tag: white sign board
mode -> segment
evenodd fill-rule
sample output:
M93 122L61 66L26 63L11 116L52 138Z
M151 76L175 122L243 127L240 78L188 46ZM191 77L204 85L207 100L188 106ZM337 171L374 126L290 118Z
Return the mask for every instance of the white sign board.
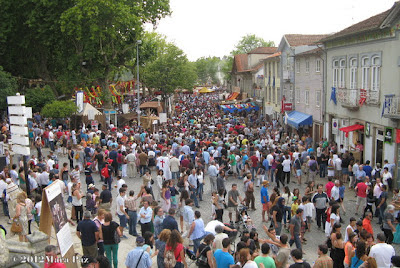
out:
M25 146L17 145L12 145L12 151L16 154L26 155L30 155L30 148Z
M28 127L18 126L10 126L10 129L11 135L27 135L29 134L28 129Z
M76 94L76 104L78 108L77 107L77 112L80 113L83 111L83 107L84 95L83 91L78 91Z
M8 105L21 105L25 104L25 96L21 95L23 96L9 96L7 97L7 101Z
M160 113L159 116L160 123L166 123L167 121L167 114L165 113Z
M9 106L8 109L8 111L10 115L14 115L23 116L27 118L32 118L32 107L20 106Z
M29 146L29 138L25 136L13 135L12 134L11 139L12 143L14 144L26 146Z
M338 119L332 119L332 134L333 134L337 135L339 132L339 124Z
M10 116L10 118L9 116L10 124L15 125L26 125L27 123L27 119L26 117L14 116Z

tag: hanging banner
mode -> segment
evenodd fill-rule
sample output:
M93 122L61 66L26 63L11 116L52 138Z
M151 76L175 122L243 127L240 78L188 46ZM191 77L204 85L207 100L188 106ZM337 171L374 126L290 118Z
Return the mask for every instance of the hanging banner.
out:
M336 106L337 103L336 94L336 88L334 87L332 87L331 95L330 100L332 100Z
M83 111L84 96L84 92L82 91L78 91L76 94L76 99L77 111L78 113L82 113Z
M400 143L400 129L396 129L396 143Z
M371 123L367 122L365 124L364 130L366 138L367 137L371 136L370 135L370 124Z
M332 119L332 134L333 134L337 135L339 132L339 128L338 119Z
M362 105L366 102L367 94L367 93L365 89L360 89L360 96L359 105L362 106L364 106Z

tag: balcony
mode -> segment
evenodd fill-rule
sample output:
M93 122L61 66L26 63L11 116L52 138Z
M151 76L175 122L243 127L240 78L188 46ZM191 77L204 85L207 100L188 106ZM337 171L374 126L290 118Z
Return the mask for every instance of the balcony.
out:
M369 90L368 92L367 90L366 102L367 104L372 105L379 105L379 101L380 91L375 91Z
M340 101L341 106L351 110L358 110L359 108L360 91L357 89L338 88L337 93L337 98L339 103Z
M383 117L388 118L395 120L400 120L400 97L395 95L396 94L391 94L389 95L385 95L385 101L383 109Z
M290 74L289 70L283 70L283 78L282 76L283 80L290 80Z

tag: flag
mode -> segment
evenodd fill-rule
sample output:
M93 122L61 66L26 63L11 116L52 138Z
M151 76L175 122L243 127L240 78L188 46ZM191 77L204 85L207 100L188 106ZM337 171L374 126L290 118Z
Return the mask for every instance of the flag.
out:
M273 78L273 87L275 87L275 75Z
M400 143L400 129L396 129L396 143Z
M367 95L367 91L364 89L360 89L360 96L359 105L362 106L363 106L363 105L366 101Z
M333 101L335 105L337 105L336 94L336 88L334 87L332 87L331 95L330 100L331 100Z

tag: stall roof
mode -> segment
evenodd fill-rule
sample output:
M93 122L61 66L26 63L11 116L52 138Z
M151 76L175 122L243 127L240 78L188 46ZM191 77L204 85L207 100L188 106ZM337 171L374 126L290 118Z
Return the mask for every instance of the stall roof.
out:
M287 124L297 129L302 126L311 125L313 124L312 115L311 115L296 111L293 111L287 115Z

